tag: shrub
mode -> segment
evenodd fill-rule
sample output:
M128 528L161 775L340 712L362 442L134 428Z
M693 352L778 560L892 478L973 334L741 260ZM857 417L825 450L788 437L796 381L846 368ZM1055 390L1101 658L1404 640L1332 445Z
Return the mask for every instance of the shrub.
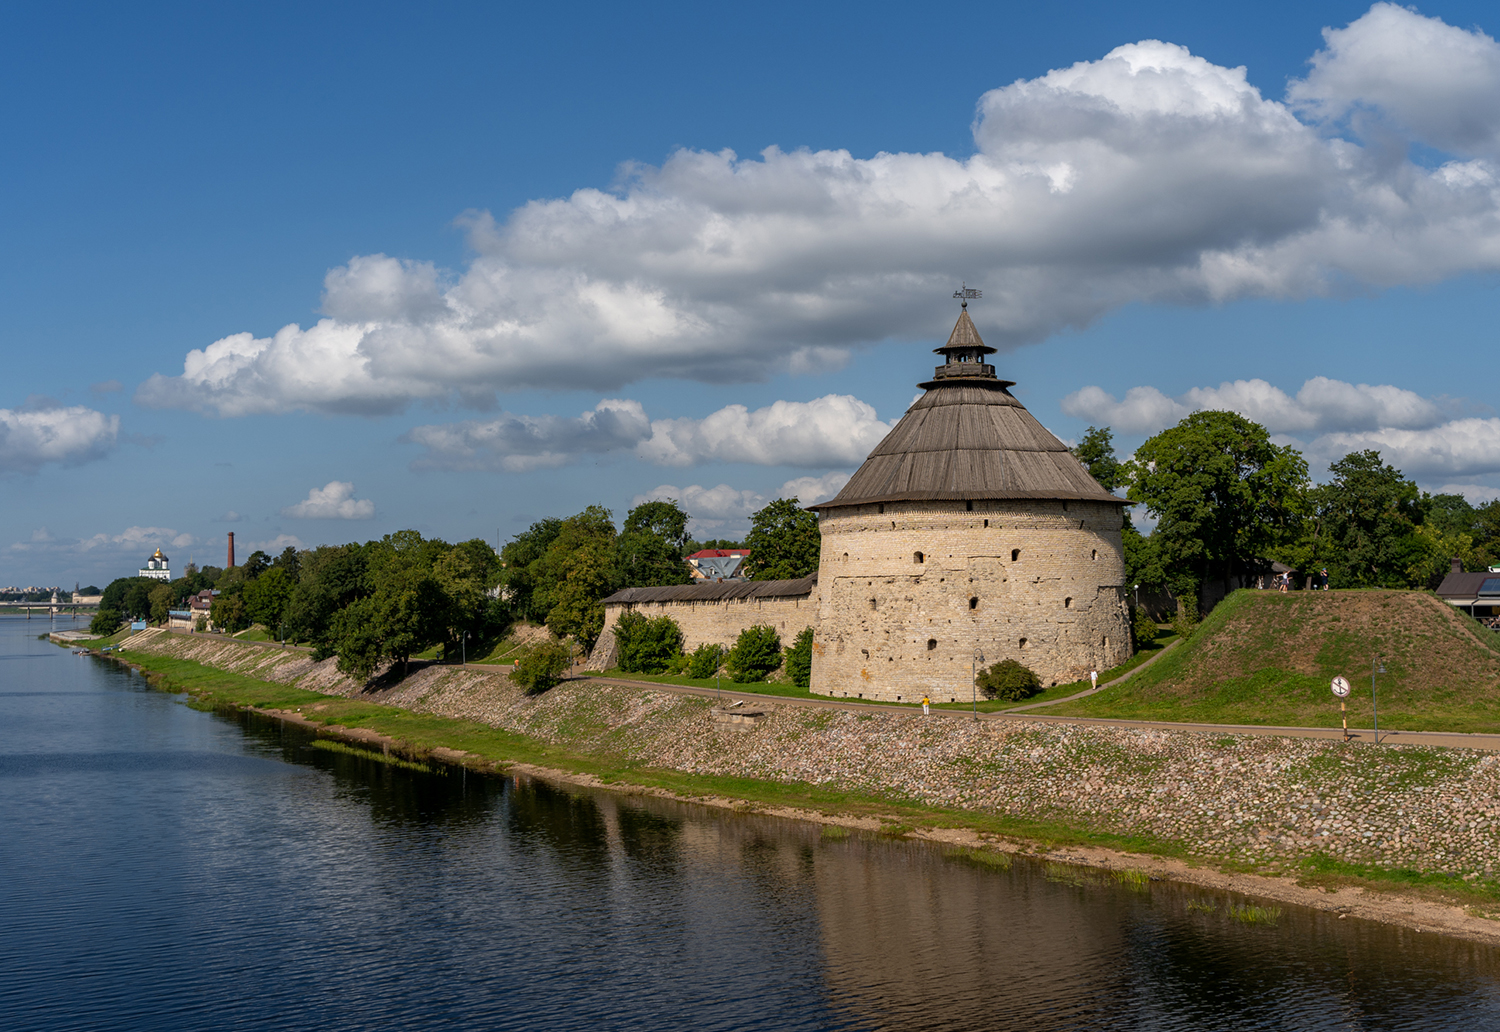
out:
M681 655L682 633L676 622L667 616L648 619L634 610L628 610L619 617L614 629L619 655L619 667L626 672L658 674L669 670L677 657Z
M1005 659L978 673L975 683L981 692L990 700L1019 701L1034 695L1040 688L1040 680L1035 672L1013 659Z
M123 618L119 610L101 608L92 619L89 628L89 632L97 637L105 637L114 633L119 627Z
M810 687L810 679L813 641L814 633L812 628L808 627L798 634L793 644L786 652L785 665L787 677L797 687L806 688Z
M702 643L689 656L688 674L691 678L700 679L706 679L714 677L720 667L725 651L722 645Z
M1132 626L1132 633L1135 649L1140 649L1149 645L1154 642L1159 630L1155 621L1144 608L1136 608L1133 615Z
M766 625L758 625L747 628L740 634L734 647L730 650L726 663L727 671L736 683L746 683L762 681L781 664L781 642L774 628Z
M562 641L550 640L533 646L517 663L510 679L530 693L546 691L559 682L561 674L567 669L571 656L570 649Z
M1181 638L1185 640L1193 633L1199 621L1198 602L1196 595L1189 593L1184 593L1178 599L1177 611L1172 622L1173 631Z

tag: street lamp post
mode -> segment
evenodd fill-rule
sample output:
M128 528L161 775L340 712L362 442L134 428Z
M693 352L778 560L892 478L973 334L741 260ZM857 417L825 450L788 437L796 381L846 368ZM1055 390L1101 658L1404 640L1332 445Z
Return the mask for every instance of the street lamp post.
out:
M1375 657L1372 661L1372 707L1375 744L1379 745L1380 739L1378 727L1378 703L1376 693L1376 673L1386 673L1387 671L1380 657Z

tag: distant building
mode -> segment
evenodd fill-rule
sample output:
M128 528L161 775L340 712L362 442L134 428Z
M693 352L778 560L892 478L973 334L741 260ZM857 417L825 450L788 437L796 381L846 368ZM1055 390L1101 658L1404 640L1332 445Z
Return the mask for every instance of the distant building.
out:
M1485 571L1465 572L1459 559L1453 558L1451 571L1437 588L1436 594L1449 604L1461 609L1483 622L1491 622L1500 616L1500 569L1494 568Z
M165 581L170 581L172 577L168 558L158 548L148 560L145 566L138 571L138 576Z
M747 549L706 549L685 557L694 580L715 581L744 579L739 572L751 552Z

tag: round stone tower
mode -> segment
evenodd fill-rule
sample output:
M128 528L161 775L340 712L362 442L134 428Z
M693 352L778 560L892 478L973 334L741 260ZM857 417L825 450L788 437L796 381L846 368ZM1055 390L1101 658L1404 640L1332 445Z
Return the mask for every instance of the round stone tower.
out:
M946 357L918 399L834 499L819 505L821 551L817 590L819 612L810 690L826 695L896 700L966 701L971 698L972 669L1012 657L1038 673L1044 685L1071 681L1122 663L1131 653L1121 534L1124 501L1105 491L1072 454L1013 397L985 358L996 351L983 343L964 306L947 344L934 351Z

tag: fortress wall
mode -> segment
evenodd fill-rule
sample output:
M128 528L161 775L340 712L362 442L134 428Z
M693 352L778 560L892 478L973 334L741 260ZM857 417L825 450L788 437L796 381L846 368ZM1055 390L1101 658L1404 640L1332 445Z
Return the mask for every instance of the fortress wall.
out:
M798 597L754 598L702 601L652 602L606 605L605 628L589 657L588 668L602 670L616 666L617 656L613 628L621 613L627 609L634 609L649 619L667 615L676 621L684 636L684 651L689 652L705 643L732 647L744 629L757 625L770 625L777 630L784 648L789 647L796 635L816 622L817 614L816 600L809 594Z
M1045 501L873 503L830 511L821 521L822 549L818 587L818 629L813 658L812 690L820 694L908 701L926 694L944 701L971 696L971 660L977 647L987 664L1013 657L1038 673L1044 685L1072 681L1123 662L1131 653L1119 507L1110 503Z

